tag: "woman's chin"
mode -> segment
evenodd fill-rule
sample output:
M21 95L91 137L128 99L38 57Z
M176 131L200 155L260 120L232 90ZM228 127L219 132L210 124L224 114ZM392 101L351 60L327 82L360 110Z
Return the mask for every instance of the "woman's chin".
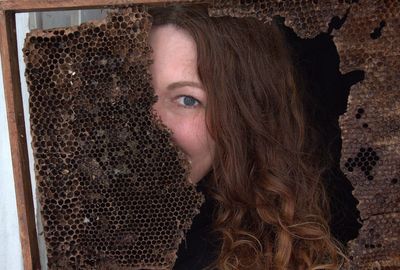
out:
M188 177L187 179L188 181L189 182L193 184L197 184L202 178L202 176L195 172L191 172Z

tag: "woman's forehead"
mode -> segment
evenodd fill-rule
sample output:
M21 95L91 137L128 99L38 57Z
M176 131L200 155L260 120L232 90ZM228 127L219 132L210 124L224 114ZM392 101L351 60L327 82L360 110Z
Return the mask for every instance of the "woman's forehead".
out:
M154 62L151 68L153 77L158 81L192 80L196 80L197 76L197 58L196 45L192 37L187 32L172 25L165 25L161 26L158 26L153 29L150 38L150 44L153 50L153 58Z
M154 53L167 53L172 52L176 55L187 54L196 54L196 45L193 39L187 31L179 28L171 24L166 24L168 25L156 26L151 29L150 36L150 44L153 49L158 51Z

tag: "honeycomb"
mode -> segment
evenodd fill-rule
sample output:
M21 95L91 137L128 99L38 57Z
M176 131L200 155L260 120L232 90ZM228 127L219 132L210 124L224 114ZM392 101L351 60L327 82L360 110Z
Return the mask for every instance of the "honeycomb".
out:
M151 61L148 35L152 20L143 6L132 6L111 11L104 20L85 23L79 26L47 30L35 30L27 35L23 51L27 69L25 74L29 90L30 121L32 133L38 196L40 201L49 269L171 269L175 261L178 247L204 200L204 196L195 190L195 186L187 181L190 166L183 154L172 141L170 132L153 113L152 107L156 100L148 68Z
M334 22L345 15L350 5L350 1L324 0L326 1L309 0L226 0L217 0L212 7L209 8L209 15L216 17L222 16L245 17L254 17L260 20L270 23L275 15L285 17L285 24L293 29L300 38L312 38L321 32L328 31L332 17Z
M111 12L104 21L83 24L77 27L32 32L27 36L24 52L27 67L26 74L30 95L30 110L38 194L41 201L49 269L170 269L175 261L177 248L204 199L186 180L189 167L183 155L171 141L169 132L150 111L155 99L148 71L150 49L147 44L147 34L152 22L141 5ZM351 88L347 111L340 119L343 143L342 148L341 167L354 187L353 195L359 200L359 208L363 225L357 238L349 242L350 269L400 269L399 191L400 165L399 140L400 120L399 88L400 50L400 3L395 0L378 1L312 0L215 0L209 10L210 16L252 16L269 23L276 14L285 18L285 24L290 27L302 38L313 38L321 32L331 32L340 57L341 73L360 69L365 71L365 79Z
M290 27L302 38L312 38L321 32L331 32L340 57L340 69L342 73L358 70L365 71L365 79L359 83L352 86L348 100L347 112L340 117L339 121L342 132L341 168L354 187L353 195L359 200L358 207L363 225L357 238L348 242L348 253L351 260L346 268L353 269L400 269L400 106L400 79L399 75L400 65L400 2L396 0L377 1L369 0L357 1L329 0L325 1L309 0L282 1L264 0L219 0L208 10L211 16L255 17L265 22L270 22L277 15L285 17L285 24Z
M353 4L343 27L334 34L334 41L340 55L340 65L342 73L357 69L365 70L365 79L352 87L348 101L347 113L340 117L340 123L342 130L343 144L341 164L346 173L346 161L364 148L372 151L366 151L360 159L365 165L347 172L347 176L352 182L355 188L353 194L360 201L358 206L363 224L358 237L349 243L349 254L353 261L354 268L365 269L400 269L400 184L397 180L400 176L400 95L399 91L400 79L398 72L400 68L400 11L400 2L395 0L391 1L374 1L368 0Z

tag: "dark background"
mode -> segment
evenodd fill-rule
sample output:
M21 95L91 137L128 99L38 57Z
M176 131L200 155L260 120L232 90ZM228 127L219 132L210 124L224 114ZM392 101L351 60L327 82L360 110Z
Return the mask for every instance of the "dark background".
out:
M312 39L300 39L291 28L284 26L284 18L280 17L273 18L283 31L291 47L293 60L299 74L301 87L304 92L306 110L309 117L318 134L319 143L326 155L324 158L330 160L325 177L325 184L330 201L332 217L330 224L333 235L344 245L350 240L356 238L360 227L359 218L359 212L355 206L359 203L352 194L353 187L341 170L339 165L342 145L340 128L338 122L339 116L346 112L347 100L351 86L363 80L365 73L361 70L357 70L344 74L339 71L339 56L331 34L333 29L339 29L345 20L334 17L331 21L327 33L321 33Z

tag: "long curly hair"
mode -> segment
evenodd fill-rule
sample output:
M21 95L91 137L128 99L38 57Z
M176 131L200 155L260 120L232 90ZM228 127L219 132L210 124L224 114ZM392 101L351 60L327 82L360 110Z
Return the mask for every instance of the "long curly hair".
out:
M303 111L302 96L295 83L296 75L284 37L276 25L264 23L254 18L208 17L207 5L168 5L148 9L153 18L153 26L171 24L190 33L197 45L198 74L208 96L206 112L207 126L216 146L211 178L211 188L218 203L214 226L215 230L220 233L222 243L216 263L209 268L225 269L338 269L345 258L336 242L330 234L328 227L328 205L321 181L322 169L313 151L310 129Z

